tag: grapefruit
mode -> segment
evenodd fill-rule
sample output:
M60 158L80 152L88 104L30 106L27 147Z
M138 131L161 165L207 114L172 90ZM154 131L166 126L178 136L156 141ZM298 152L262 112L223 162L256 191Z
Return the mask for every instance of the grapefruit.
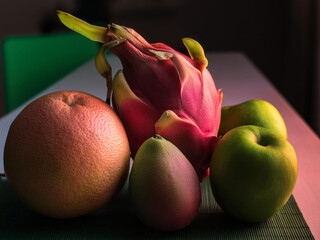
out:
M9 183L20 198L33 209L43 215L60 218L67 218L79 216L95 210L106 204L122 187L128 175L130 154L128 141L123 125L111 107L101 100L87 93L75 91L59 91L41 97L27 105L11 124L5 144L4 155L4 161L5 173Z

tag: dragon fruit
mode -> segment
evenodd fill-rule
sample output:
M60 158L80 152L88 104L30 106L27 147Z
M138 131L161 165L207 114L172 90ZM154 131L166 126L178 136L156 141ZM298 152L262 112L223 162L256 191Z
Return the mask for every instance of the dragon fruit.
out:
M206 67L208 63L201 45L196 41L190 38L181 39L187 49L190 57L178 52L162 43L150 44L132 29L114 24L109 25L105 28L92 25L64 12L58 11L58 15L63 24L75 31L95 41L104 43L96 56L95 62L98 72L107 79L108 92L107 97L107 103L112 99L112 105L122 122L126 130L130 145L132 157L136 153L144 141L154 135L158 134L175 144L184 154L193 165L201 181L208 176L208 169L211 156L215 146L219 140L217 136L221 113L222 92L216 89L213 79ZM121 61L123 69L118 71L112 81L111 68L104 53L109 50L114 53Z

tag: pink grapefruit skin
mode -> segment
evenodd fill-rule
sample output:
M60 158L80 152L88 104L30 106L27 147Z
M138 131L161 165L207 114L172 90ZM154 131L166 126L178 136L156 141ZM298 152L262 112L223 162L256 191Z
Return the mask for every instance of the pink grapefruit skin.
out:
M105 205L122 187L128 175L130 154L128 141L123 125L111 107L101 100L84 92L70 91L59 91L41 97L27 105L11 124L5 144L4 159L5 174L12 188L22 200L34 210L44 215L59 218L69 218L79 216L95 210Z

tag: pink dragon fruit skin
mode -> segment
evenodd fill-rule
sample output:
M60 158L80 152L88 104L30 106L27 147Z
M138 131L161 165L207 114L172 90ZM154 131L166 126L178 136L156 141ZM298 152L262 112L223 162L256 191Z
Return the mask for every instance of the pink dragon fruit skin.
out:
M127 132L133 156L145 140L156 133L175 144L186 156L193 165L200 179L204 179L208 174L209 163L214 147L218 140L217 135L220 122L221 105L222 93L216 90L213 79L207 69L196 68L201 64L189 62L187 57L173 50L165 50L174 55L170 58L165 60L159 60L157 56L146 53L137 48L129 40L125 43L110 49L121 59L123 66L123 72L116 75L113 84L113 106L123 123ZM153 46L148 46L149 50L166 51ZM122 100L118 100L118 95L122 95ZM144 61L136 60L137 56Z
M150 44L132 29L113 24L105 28L105 35L101 36L99 41L104 42L104 46L109 46L111 51L120 59L123 67L114 77L112 85L112 106L119 116L126 130L130 145L132 156L136 153L144 141L155 134L160 135L174 144L182 151L192 164L201 180L207 177L210 159L215 146L219 139L217 135L220 123L222 92L216 88L210 73L206 68L207 62L202 48L199 43L189 38L182 39L188 50L191 58L161 43ZM66 25L77 32L77 29L62 21ZM92 39L88 34L78 31L82 34ZM110 47L109 43L113 43L119 41Z

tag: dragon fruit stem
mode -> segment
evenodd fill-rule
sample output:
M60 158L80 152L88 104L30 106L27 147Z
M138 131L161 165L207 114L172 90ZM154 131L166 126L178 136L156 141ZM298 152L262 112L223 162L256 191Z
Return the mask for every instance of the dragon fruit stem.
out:
M116 40L103 44L96 55L95 60L95 64L96 68L100 74L103 78L106 78L107 88L107 96L106 101L110 106L110 100L112 89L112 69L106 58L106 52L111 48L120 44L121 44L127 40L125 39L118 39L120 40Z

